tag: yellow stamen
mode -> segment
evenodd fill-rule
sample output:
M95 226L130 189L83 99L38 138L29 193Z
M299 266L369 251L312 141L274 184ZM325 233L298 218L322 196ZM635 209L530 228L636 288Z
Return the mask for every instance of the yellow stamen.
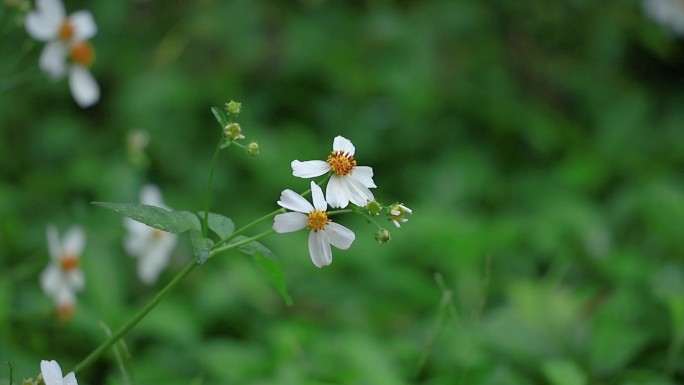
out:
M74 26L73 25L69 20L65 20L61 25L58 32L59 38L63 41L68 42L72 40L75 34Z
M331 169L335 174L340 175L347 175L351 173L353 169L356 165L356 161L353 156L347 153L340 151L333 151L328 157L326 161L330 165Z
M329 220L325 211L316 210L308 213L308 228L316 232L320 230L324 229Z
M63 271L67 272L77 268L79 265L79 260L77 256L69 254L60 259L60 267Z
M95 51L92 45L87 41L74 43L71 49L70 56L72 61L78 64L80 64L86 67L90 67L94 61L95 57Z

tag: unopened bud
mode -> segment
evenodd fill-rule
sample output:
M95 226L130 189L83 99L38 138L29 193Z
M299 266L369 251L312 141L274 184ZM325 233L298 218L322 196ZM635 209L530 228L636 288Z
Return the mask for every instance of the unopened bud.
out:
M374 201L369 201L367 205L366 204L366 209L370 215L379 215L379 214L382 209L382 205L377 201L373 200Z
M247 144L246 149L249 155L254 156L255 156L259 155L260 151L260 149L259 145L255 142L250 142L252 143Z
M224 136L230 140L234 141L246 138L245 137L242 133L241 126L237 123L229 123L224 129Z
M231 100L230 102L226 103L226 110L229 114L234 115L238 115L241 111L241 103Z
M391 240L391 233L387 230L383 228L381 228L376 232L375 237L376 241L380 243L389 243Z

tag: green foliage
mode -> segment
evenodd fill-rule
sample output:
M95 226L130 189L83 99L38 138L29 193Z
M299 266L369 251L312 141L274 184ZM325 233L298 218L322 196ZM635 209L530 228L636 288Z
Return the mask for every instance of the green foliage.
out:
M143 223L149 226L165 231L175 233L182 233L189 230L200 230L200 223L198 218L195 214L185 211L171 211L163 208L141 204L133 203L92 202L92 204L112 210L122 215Z

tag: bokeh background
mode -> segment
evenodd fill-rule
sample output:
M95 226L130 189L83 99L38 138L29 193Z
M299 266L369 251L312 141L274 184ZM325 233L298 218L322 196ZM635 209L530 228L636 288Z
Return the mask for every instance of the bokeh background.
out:
M394 241L382 246L373 239L375 228L357 216L338 219L358 235L349 251L334 250L334 264L317 270L308 257L305 232L272 236L263 241L280 259L294 303L288 308L251 258L228 252L198 268L126 338L128 368L124 377L111 352L77 377L87 384L199 384L551 384L675 384L684 382L684 239L684 43L648 16L639 1L476 1L470 0L376 1L139 1L66 1L67 11L90 9L98 25L94 72L103 93L98 105L83 111L72 99L66 81L51 83L36 64L43 44L31 41L18 21L20 13L4 4L0 22L0 359L14 365L14 379L38 375L40 359L56 359L68 371L106 338L101 323L115 330L142 306L192 258L189 240L183 236L158 284L149 288L136 280L135 261L122 250L124 230L120 216L88 204L92 201L136 202L145 182L159 185L169 207L201 211L210 158L221 132L209 109L234 98L244 104L239 120L248 139L257 139L262 151L255 159L234 147L221 154L213 188L213 211L232 217L239 226L275 209L281 189L306 190L309 182L291 176L290 160L320 159L329 153L334 135L344 135L356 145L359 164L373 166L380 202L402 201L415 212L400 230L386 222ZM63 232L76 222L86 228L88 239L82 262L87 281L74 318L65 324L56 321L52 302L39 288L39 276L49 260L44 229L51 222ZM143 155L130 150L129 134L140 129L150 136ZM9 369L2 367L0 383L8 383Z

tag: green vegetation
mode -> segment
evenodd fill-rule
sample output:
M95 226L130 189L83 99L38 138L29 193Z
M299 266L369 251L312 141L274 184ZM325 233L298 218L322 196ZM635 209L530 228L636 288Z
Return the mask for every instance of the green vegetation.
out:
M645 16L638 1L476 1L472 0L267 2L263 1L65 1L66 10L90 9L98 25L92 71L103 92L97 105L83 110L73 100L66 80L51 82L37 67L43 43L34 42L17 22L19 12L6 6L0 12L0 359L12 363L14 384L40 373L40 359L55 359L68 372L137 312L195 258L190 237L182 235L167 268L153 287L138 282L135 262L123 249L123 218L90 202L138 202L139 189L148 182L160 186L167 206L190 213L209 211L231 218L237 229L276 209L281 190L306 191L310 182L292 176L291 160L325 159L337 134L353 140L359 165L373 166L379 202L402 202L414 211L400 229L385 221L393 241L381 245L374 239L377 228L358 215L338 218L357 235L349 250L334 249L333 264L318 270L308 256L305 232L277 234L258 240L277 255L293 304L288 306L268 278L270 268L258 252L255 258L236 251L218 254L196 268L117 347L77 375L79 384L90 384L469 385L672 385L684 382L684 42ZM53 222L63 232L72 224L82 224L88 236L81 262L87 281L70 322L57 322L52 300L41 291L39 277L49 260L45 230ZM261 153L254 158L235 145L221 152L213 178L211 208L204 207L204 194L213 152L222 134L211 109L233 99L242 103L240 126L246 138L257 140ZM137 129L149 133L149 144L142 152L131 148L129 137ZM0 384L9 384L10 368L1 366ZM249 236L271 229L265 220Z

